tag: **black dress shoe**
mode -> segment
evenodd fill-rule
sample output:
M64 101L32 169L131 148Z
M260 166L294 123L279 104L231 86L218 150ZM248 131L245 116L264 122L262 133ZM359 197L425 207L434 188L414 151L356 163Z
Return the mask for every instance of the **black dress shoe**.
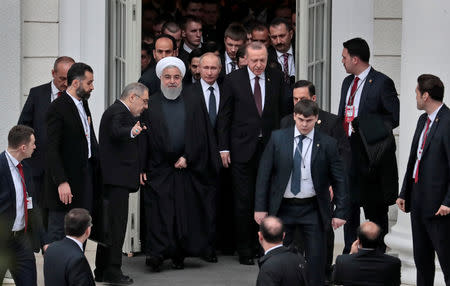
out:
M239 259L239 263L245 265L253 265L255 264L253 258L249 257L240 257Z
M210 263L216 263L218 262L218 258L217 258L216 254L210 254L212 255L207 255L202 257L203 260Z
M147 266L150 266L153 272L159 272L161 271L161 267L163 262L163 258L162 257L154 256L147 256L145 262Z
M103 282L103 276L101 275L96 275L94 280L96 281L94 282Z
M176 259L172 259L172 269L174 269L179 270L184 269L184 258L174 258Z
M115 285L129 285L134 283L133 279L128 276L124 275L120 275L122 276L112 278L106 277L104 277L103 282Z

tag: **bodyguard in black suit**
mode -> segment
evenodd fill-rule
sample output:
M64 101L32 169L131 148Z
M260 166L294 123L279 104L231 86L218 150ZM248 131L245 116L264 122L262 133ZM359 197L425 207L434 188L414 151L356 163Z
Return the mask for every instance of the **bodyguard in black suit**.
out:
M97 247L95 276L97 281L102 281L111 283L130 284L134 281L123 274L121 270L122 262L122 248L125 236L128 217L128 209L129 193L138 191L140 170L138 137L143 128L137 118L148 106L148 90L142 83L131 83L125 87L120 98L104 112L100 124L99 139L100 165L104 188L104 197L108 201L107 208L110 215L108 220L111 240L111 245L107 247L99 244Z
M433 285L435 269L435 252L437 253L446 285L450 285L450 245L448 241L450 234L450 109L443 103L444 85L438 77L428 74L419 75L416 91L417 109L426 111L419 118L412 144L402 188L396 203L402 211L411 212L411 219L414 259L417 270L417 286Z
M74 208L65 217L64 225L66 237L59 241L51 243L44 255L44 278L46 286L88 286L95 285L94 278L88 262L85 256L83 246L91 233L92 219L87 210L78 208Z
M92 210L95 186L94 181L99 177L94 173L97 168L98 145L94 131L90 112L87 101L93 88L93 72L90 66L83 63L74 63L68 72L68 90L50 104L46 117L48 141L46 180L46 184L44 200L45 206L49 208L48 232L51 240L55 241L64 237L64 216L71 208L80 207Z
M392 135L392 129L399 125L399 102L394 83L389 77L373 69L369 64L370 50L365 40L357 38L343 42L342 62L346 70L350 75L345 78L342 85L338 116L345 120L344 127L349 139L352 152L352 161L349 174L349 184L351 205L349 219L344 228L345 247L343 253L348 253L353 242L356 238L356 230L360 223L360 205L364 208L365 217L381 226L383 237L388 232L388 206L395 203L395 194L398 190L398 175L394 141L393 147L383 154L384 162L373 169L366 161L366 149L362 140L362 134L355 124L354 119L362 120L366 117L373 116L381 118L382 123L381 130L365 130L369 133L383 133L384 128ZM382 244L383 250L386 245Z
M261 257L259 261L260 272L259 272L256 285L259 286L265 286L269 285L276 286L302 286L306 285L305 278L305 261L301 254L294 253L288 248L283 245L283 239L285 234L283 230L283 224L279 218L273 217L267 217L262 220L258 234L259 241L265 252L264 256Z
M226 28L224 35L224 44L225 50L221 56L221 60L223 67L220 74L219 78L223 79L225 76L239 68L237 61L236 54L239 48L244 45L247 39L247 34L245 28L241 24L233 23Z
M293 239L293 233L296 227L299 227L304 239L306 258L308 262L308 280L311 285L323 285L325 273L325 232L331 222L335 229L345 224L347 203L347 188L343 164L338 152L336 140L314 129L318 114L318 107L315 102L308 100L302 100L295 105L294 110L295 127L274 131L263 153L258 170L255 199L255 221L260 224L262 218L268 215L276 215L282 219L286 230L285 245L290 245ZM333 186L335 210L330 209L330 202L329 185Z
M2 281L8 268L11 273L16 285L20 286L24 285L37 285L36 263L34 253L39 251L42 246L44 251L47 247L48 240L42 225L41 217L35 201L34 202L35 194L33 188L33 183L31 170L25 162L22 164L23 159L30 158L35 148L35 138L32 130L29 126L18 125L11 129L8 136L8 149L0 154L0 274L0 282Z
M335 283L339 285L351 285L370 286L374 285L385 286L399 286L401 282L400 280L401 272L401 261L396 257L385 254L379 250L381 234L379 226L372 222L364 222L358 229L358 239L353 243L350 254L339 255L336 259L335 269L333 274Z
M258 42L252 42L247 47L248 68L240 69L228 75L224 81L223 112L219 115L217 124L219 148L221 152L223 166L227 168L231 164L233 191L235 203L236 241L241 264L253 264L253 251L256 246L256 226L251 218L253 212L254 194L257 171L260 157L272 131L278 129L281 116L292 110L285 103L292 103L287 97L282 74L277 70L266 68L267 60L267 51L264 45Z
M19 117L18 124L26 125L34 129L36 140L36 149L31 158L25 160L31 167L33 174L33 180L35 188L35 201L42 207L41 198L43 194L44 182L45 159L45 155L47 147L47 137L45 117L49 104L65 91L67 87L67 72L75 60L69 57L63 56L56 59L52 72L53 81L36 87L31 88L25 104Z

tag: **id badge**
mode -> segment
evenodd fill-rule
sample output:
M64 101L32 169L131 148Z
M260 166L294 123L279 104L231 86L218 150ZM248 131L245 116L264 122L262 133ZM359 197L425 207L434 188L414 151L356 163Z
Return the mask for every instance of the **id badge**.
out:
M27 208L28 210L33 209L32 197L27 197Z
M348 123L352 122L354 120L355 116L355 106L351 105L353 106L346 106L345 109L345 122Z

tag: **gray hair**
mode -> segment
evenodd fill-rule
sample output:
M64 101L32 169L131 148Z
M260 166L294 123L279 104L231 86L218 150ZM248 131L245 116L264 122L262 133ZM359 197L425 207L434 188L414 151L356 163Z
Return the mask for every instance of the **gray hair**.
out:
M246 53L245 54L247 55L249 49L256 50L262 50L262 49L266 50L267 53L267 49L266 46L262 43L258 41L254 41L256 42L250 42L246 47L246 51L245 49Z
M136 94L138 96L142 96L146 90L147 92L148 90L148 88L144 85L141 83L135 82L127 85L124 89L120 97L120 99L124 100L125 99L129 97L132 93Z
M217 59L219 67L221 68L222 67L222 63L220 57L215 54L211 52L208 52L206 53L201 56L200 57L199 61L200 65L201 65L203 58L207 56L213 56Z

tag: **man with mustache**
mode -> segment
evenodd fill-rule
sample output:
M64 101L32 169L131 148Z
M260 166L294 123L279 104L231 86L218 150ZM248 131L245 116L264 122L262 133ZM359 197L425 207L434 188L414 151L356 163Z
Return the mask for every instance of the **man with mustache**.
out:
M93 200L95 172L97 165L98 145L87 100L88 100L93 89L93 70L89 65L80 62L72 65L67 74L68 89L50 104L46 117L48 142L46 178L46 185L43 205L49 208L48 227L48 233L51 241L56 241L64 238L64 218L66 213L73 208L84 208L91 212L93 204Z
M290 23L286 19L282 18L275 18L270 24L269 28L269 32L272 45L273 48L268 48L269 56L269 62L274 63L278 63L281 67L281 69L284 74L284 78L285 82L289 84L293 84L295 80L295 53L294 48L292 44L293 34L293 30Z
M143 178L148 187L144 192L144 202L147 222L146 263L154 271L159 271L164 259L168 258L172 259L172 266L175 270L184 268L184 257L189 256L203 256L207 255L212 222L215 207L214 200L216 189L215 185L220 163L214 138L213 130L209 122L209 116L196 101L188 94L182 92L182 80L186 71L184 63L180 59L173 57L167 57L158 62L156 69L156 74L161 80L161 92L155 94L150 97L147 112L143 114L142 119L147 127L145 141L142 145L146 147L143 151L144 164L143 169L144 173Z

